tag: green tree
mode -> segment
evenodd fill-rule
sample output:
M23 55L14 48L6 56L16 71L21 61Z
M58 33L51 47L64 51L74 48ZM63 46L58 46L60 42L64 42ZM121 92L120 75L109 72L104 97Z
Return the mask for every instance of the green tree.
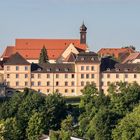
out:
M45 129L44 114L39 112L37 113L36 111L30 118L29 123L28 121L28 126L26 130L26 133L28 140L38 140L40 136L44 133Z
M5 128L4 121L1 120L0 123L0 140L4 140L4 135L6 131Z
M18 125L18 123L16 119L17 118L7 118L4 122L5 131L4 135L4 139L7 140L15 140L19 139L20 133L21 135L20 129Z
M82 89L83 95L81 99L80 106L80 107L82 110L81 114L79 118L79 130L78 134L79 136L87 138L87 133L90 131L90 133L94 135L93 131L91 131L91 129L90 125L91 121L100 109L104 108L106 107L107 109L110 103L110 99L109 96L105 96L102 92L98 92L98 91L95 85L94 84L90 84L90 85L85 86L83 90ZM90 127L90 130L89 129Z
M116 116L118 116L109 110L105 108L103 110L103 108L99 110L97 114L96 112L95 118L94 116L93 118L90 122L89 128L87 132L87 138L93 140L91 139L100 140L110 140L111 138L112 129L115 127L116 121Z
M66 119L62 121L61 125L61 129L60 133L62 140L70 140L70 136L72 136L74 128L73 130L74 126L73 128L73 117L70 115L68 115Z
M139 140L140 138L140 103L139 106L134 108L133 112L132 112L128 114L121 120L120 121L116 127L113 131L113 132L112 136L114 140Z
M111 104L110 104L112 111L113 111L118 114L119 114L121 118L122 117L126 115L129 111L132 111L135 106L139 103L140 99L140 86L136 83L129 84L124 82L121 82L117 84L116 87L112 93L108 93L110 94Z
M66 108L66 104L64 99L60 94L54 93L55 94L50 94L46 97L46 101L45 106L46 106L45 110L46 120L46 125L49 127L45 130L48 132L50 130L56 130L60 129L61 122L64 118L65 120L66 114L67 116Z
M45 46L42 47L44 48L42 48L40 53L39 62L40 64L48 62L48 57L47 52Z
M61 140L60 136L60 132L58 131L56 131L50 130L49 134L50 138L50 140Z

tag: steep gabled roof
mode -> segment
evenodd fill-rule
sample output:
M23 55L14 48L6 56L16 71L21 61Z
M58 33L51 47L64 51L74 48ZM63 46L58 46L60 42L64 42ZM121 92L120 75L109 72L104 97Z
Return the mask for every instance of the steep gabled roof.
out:
M66 58L64 61L65 62L74 62L76 58L76 55L74 53L70 53Z
M19 53L16 52L15 54L11 55L11 57L6 61L4 65L29 65L31 64L27 61L26 60L26 59L22 57Z
M1 57L2 58L7 58L13 54L15 53L15 47L13 46L7 46L7 47L3 53Z

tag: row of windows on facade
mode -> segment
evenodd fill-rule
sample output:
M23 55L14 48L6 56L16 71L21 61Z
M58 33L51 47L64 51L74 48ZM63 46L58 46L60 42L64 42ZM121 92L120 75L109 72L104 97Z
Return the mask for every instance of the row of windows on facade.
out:
M60 78L60 76L61 75L57 74L56 73L55 78ZM19 75L21 74L15 74L15 78L19 78ZM28 74L24 74L24 78L28 78ZM37 78L41 78L41 74L37 74ZM65 74L65 78L70 78L68 74ZM31 74L31 78L34 78L36 76L33 74ZM47 73L46 78L50 78L50 74L48 74ZM73 74L71 74L71 78L75 78L75 75ZM7 78L10 78L10 74L7 74ZM43 77L44 79L44 74Z
M15 70L18 71L20 70L20 67L19 66L15 66ZM28 70L28 66L24 66L24 70L27 71ZM10 71L10 66L7 66L7 71Z
M64 86L75 86L75 82L73 80L71 83L66 81L64 82ZM60 82L61 84L62 86L62 82L61 82L56 81L55 84L55 86L60 86ZM51 86L51 82L47 81L49 82L46 82L46 86ZM37 83L37 86L41 86L42 84L39 80ZM31 86L35 86L35 82L31 82Z
M75 93L75 90L74 89L68 90L70 89L64 89L64 92L67 93L72 92L70 93ZM48 88L46 92L49 93L53 91L49 89ZM59 89L55 89L55 92L58 93L60 92ZM42 92L41 89L38 89L38 92Z
M107 85L108 87L111 83L109 80L107 83ZM101 86L105 86L104 82L101 82ZM114 84L118 85L120 82L114 82ZM128 82L124 81L127 83L130 83ZM136 82L138 81L134 81L132 82Z
M129 74L124 74L124 78L128 78L129 76ZM111 75L112 74L107 74L107 78L112 78ZM120 78L120 75L118 74L115 75L116 78ZM137 78L137 74L133 74L133 78ZM104 78L104 74L102 74L102 78Z
M85 78L89 79L87 78L94 78L94 74L81 74L81 79Z
M91 74L81 74L81 78L83 79L84 78L94 78L94 74L89 75ZM56 73L55 78L60 78L60 76L61 75L57 74ZM124 77L127 78L129 77L129 74L124 74ZM19 78L19 74L15 74L15 78ZM70 78L67 73L66 75L65 73L65 78ZM24 78L28 78L28 74L26 74L25 73ZM71 78L74 78L76 76L73 74L71 74ZM111 78L111 75L109 74L107 74L107 78ZM120 75L118 74L116 74L116 78L120 78ZM137 78L137 74L135 74L134 73L133 78ZM37 74L39 75L36 77L41 78L41 74ZM48 75L45 77L50 78L50 74L46 74ZM10 78L10 74L7 74L7 78ZM31 78L34 78L34 74L31 74ZM104 76L102 73L102 78L104 78Z
M64 86L75 86L75 82L73 80L71 83L66 81L65 83L64 81ZM88 82L81 81L81 86L84 86L91 83L92 85L93 83L96 84L93 82L86 81ZM56 81L54 86L60 86L60 82ZM42 86L42 83L39 81L38 81L36 86ZM49 82L46 82L46 86L51 86L51 82L47 81ZM20 82L18 81L16 81L15 84L17 86L19 86ZM25 82L24 86L29 86L29 83L27 82ZM35 82L31 82L31 86L35 86ZM10 82L7 82L7 85L10 86ZM62 84L62 83L61 82L61 84Z
M70 77L69 76L69 74L65 74L64 76L65 78L75 78L75 75L74 74L70 74ZM59 74L55 74L55 78L60 78L60 75ZM31 78L34 78L35 76L35 74L31 74ZM47 73L46 78L50 78L50 74L48 74ZM41 74L37 74L37 77L40 78L41 78ZM43 75L43 77L44 77L44 76Z
M15 78L19 78L19 74L15 74ZM28 74L24 74L24 78L28 78ZM7 78L10 78L10 74L7 74Z
M81 70L89 70L93 71L94 70L94 66L89 67L91 66L81 66ZM15 70L18 71L20 70L20 67L19 66L15 66ZM25 71L28 70L28 66L25 66L24 69ZM10 66L7 66L7 71L11 70L10 69ZM63 70L68 71L69 71L69 68L66 68ZM51 68L47 68L47 71L51 71ZM60 71L60 69L58 68L56 68L56 71ZM39 71L41 71L40 67L38 70Z
M81 66L81 70L84 71L82 70L87 70L88 71L89 70L94 71L94 66L89 67L91 66Z
M94 74L89 75L91 74L81 74L81 78L83 79L84 78L91 78L89 77L94 78ZM61 75L57 74L56 73L55 78L60 78L60 76ZM19 78L19 74L15 74L15 78ZM28 78L28 74L24 74L24 78ZM65 74L65 78L69 78L70 78L70 77L68 77L68 74ZM71 77L72 78L76 77L73 75L75 74L71 74ZM10 74L7 74L7 78L10 78ZM34 74L31 74L31 78L34 78ZM38 78L41 78L41 74L38 74ZM50 74L47 74L47 78L50 78Z

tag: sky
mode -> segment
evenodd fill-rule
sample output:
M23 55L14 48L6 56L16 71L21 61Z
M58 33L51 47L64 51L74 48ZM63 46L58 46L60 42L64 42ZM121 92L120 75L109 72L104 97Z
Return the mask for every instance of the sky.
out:
M87 43L90 49L91 50L97 52L101 48L120 47L132 45L135 46L138 51L140 50L140 0L0 0L0 55L6 47L6 46L15 45L15 39L20 38L44 38L71 39L75 39L79 38L79 29L83 21L87 27Z

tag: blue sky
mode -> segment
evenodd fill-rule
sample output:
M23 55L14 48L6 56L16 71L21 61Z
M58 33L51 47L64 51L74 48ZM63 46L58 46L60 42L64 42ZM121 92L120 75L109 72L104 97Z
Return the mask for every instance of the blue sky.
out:
M91 50L96 51L103 47L120 47L128 45L134 45L139 51L140 49L140 0L0 0L0 55L6 46L15 44L15 39L18 38L79 38L79 28L83 21L83 19L88 29L87 38L87 42Z

